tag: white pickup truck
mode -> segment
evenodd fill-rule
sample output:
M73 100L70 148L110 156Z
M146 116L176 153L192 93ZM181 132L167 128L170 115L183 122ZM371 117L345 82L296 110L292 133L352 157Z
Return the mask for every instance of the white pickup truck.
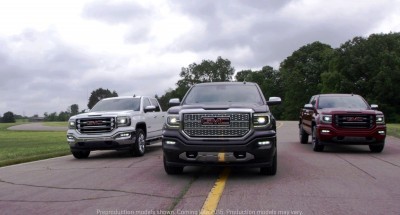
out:
M118 150L127 149L135 156L142 156L145 152L146 146L150 141L160 139L162 135L162 129L165 119L165 114L162 110L156 98L142 96L126 96L122 97L114 97L101 100L88 112L77 115L70 118L68 123L67 140L74 157L78 159L87 158L92 150Z

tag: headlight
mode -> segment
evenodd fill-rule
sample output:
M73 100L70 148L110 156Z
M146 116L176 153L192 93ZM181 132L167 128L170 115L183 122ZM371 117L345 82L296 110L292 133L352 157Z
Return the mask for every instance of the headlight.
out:
M322 123L332 123L332 115L321 115L321 119Z
M270 115L267 113L258 113L253 115L253 121L254 127L262 127L267 126L270 122Z
M74 120L72 120L68 122L68 128L71 129L76 129L76 124Z
M376 123L379 124L385 124L384 115L377 115L376 118Z
M123 117L117 117L117 126L120 127L125 126L129 126L130 124L130 118L125 116Z
M174 128L179 128L180 122L180 120L179 115L168 115L166 121L166 123L167 127Z

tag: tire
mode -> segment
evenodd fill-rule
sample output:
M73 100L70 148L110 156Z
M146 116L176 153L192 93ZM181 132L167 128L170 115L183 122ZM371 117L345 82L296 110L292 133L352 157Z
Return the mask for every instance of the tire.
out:
M167 165L165 156L163 156L163 160L165 172L169 175L175 175L180 174L183 172L183 168L185 167L179 167L171 166Z
M264 167L260 168L260 174L263 175L268 175L273 176L271 175L276 175L277 169L277 152L276 152L273 158L273 162L271 167Z
M72 155L77 159L84 159L89 157L90 153L90 151L79 151L73 150L75 151L71 151Z
M146 150L146 144L144 131L141 129L137 129L136 132L136 139L133 145L131 150L133 155L133 156L137 156L139 157L144 155Z
M383 151L384 147L384 142L383 144L377 145L369 145L370 151L376 153L381 153Z
M313 150L317 152L322 152L324 149L324 145L320 144L320 142L316 134L316 126L313 126L312 133L312 142Z
M299 126L299 131L300 143L302 144L306 144L308 143L308 139L309 135L304 131L303 126L301 123Z

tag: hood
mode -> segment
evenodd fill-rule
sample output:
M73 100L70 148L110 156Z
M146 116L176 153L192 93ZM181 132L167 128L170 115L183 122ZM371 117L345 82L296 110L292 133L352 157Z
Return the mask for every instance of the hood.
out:
M233 108L238 109L251 109L255 112L269 112L269 109L267 105L263 105L251 103L228 103L224 104L203 104L187 105L171 107L168 111L169 114L177 114L182 110L198 109L209 110L222 110L220 111L231 109Z
M378 114L382 114L382 112L380 111L372 110L360 109L342 108L327 108L319 110L320 113L325 114L367 114L371 115Z
M105 111L91 112L79 114L71 117L70 119L84 118L97 117L109 117L126 116L131 116L136 111L129 110L125 110L127 111Z

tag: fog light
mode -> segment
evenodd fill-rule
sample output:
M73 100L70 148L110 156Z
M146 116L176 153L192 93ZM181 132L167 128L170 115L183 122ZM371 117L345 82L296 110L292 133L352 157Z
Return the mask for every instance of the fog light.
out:
M168 140L164 142L168 145L173 145L177 143L174 141L168 141Z
M379 134L384 135L385 135L385 131L378 131Z
M327 134L325 133L330 133L330 130L321 130L321 133Z
M272 143L269 141L260 141L259 140L258 145L268 145Z
M67 135L67 139L70 140L74 140L74 137L71 135Z
M122 133L121 132L120 137L130 137L130 133Z

